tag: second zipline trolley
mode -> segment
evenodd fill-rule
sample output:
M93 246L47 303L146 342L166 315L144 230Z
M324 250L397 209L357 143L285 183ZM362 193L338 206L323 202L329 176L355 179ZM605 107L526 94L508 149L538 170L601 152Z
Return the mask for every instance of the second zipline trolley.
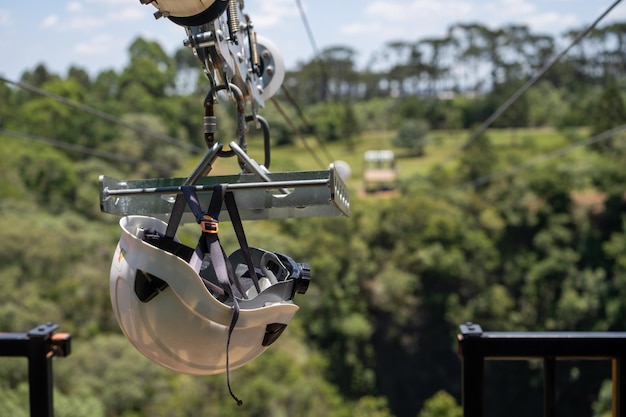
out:
M157 7L155 17L165 17L184 28L188 37L183 43L193 50L211 84L205 99L204 137L208 150L188 177L126 180L100 176L100 202L102 211L120 216L121 237L115 251L110 272L110 294L115 316L124 334L139 351L154 362L178 372L200 375L223 373L246 364L267 349L282 333L298 308L294 301L295 294L305 294L310 281L310 267L283 254L248 246L241 221L245 219L298 218L317 216L349 215L349 200L347 188L331 164L327 171L269 173L270 155L269 125L257 112L281 86L285 72L283 62L274 45L256 35L250 18L243 14L243 0L139 0ZM229 143L229 149L215 139L217 120L212 109L221 90L237 105L237 140ZM245 133L250 122L263 130L265 157L263 165L247 156ZM220 219L230 219L241 248L227 256L218 239ZM198 222L200 238L195 249L182 244L176 235L179 224L190 221ZM236 157L240 173L229 176L207 176L219 157Z

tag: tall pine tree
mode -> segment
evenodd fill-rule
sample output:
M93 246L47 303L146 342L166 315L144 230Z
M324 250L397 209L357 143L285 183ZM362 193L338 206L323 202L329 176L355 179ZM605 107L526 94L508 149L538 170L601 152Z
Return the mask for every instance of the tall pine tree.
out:
M592 112L590 122L592 135L597 135L626 124L626 108L620 93L618 84L614 78L609 78L605 84L602 92ZM622 156L626 151L625 136L621 134L609 139L598 143L596 147L599 151L607 153L616 153Z

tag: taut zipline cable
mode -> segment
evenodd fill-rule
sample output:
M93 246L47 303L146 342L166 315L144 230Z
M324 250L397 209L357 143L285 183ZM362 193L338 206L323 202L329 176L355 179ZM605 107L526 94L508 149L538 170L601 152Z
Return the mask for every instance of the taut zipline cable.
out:
M90 114L132 130L138 133L144 134L176 146L184 147L196 153L204 153L204 150L200 148L167 135L149 130L142 126L125 121L115 116L86 105L79 103L58 95L49 92L29 84L21 81L12 81L0 76L0 81L23 89L51 99Z
M515 166L503 171L485 176L454 187L456 189L463 189L473 187L477 187L518 173L523 170L531 167L547 160L562 156L576 149L592 145L609 139L622 132L626 131L626 124L610 130L609 130L583 141L575 143L551 152L541 155L521 164Z
M55 147L80 153L93 156L131 164L146 163L146 161L141 161L137 159L124 156L96 149L49 138L45 138L7 129L0 127L0 134L7 136L46 144Z

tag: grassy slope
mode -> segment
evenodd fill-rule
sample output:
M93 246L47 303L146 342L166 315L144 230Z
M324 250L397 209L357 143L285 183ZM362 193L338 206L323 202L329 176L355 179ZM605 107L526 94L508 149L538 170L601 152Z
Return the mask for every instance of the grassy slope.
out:
M470 131L433 131L429 133L426 154L422 157L413 156L406 150L393 147L390 142L395 132L383 131L379 132L366 132L356 138L354 147L350 148L344 143L332 143L324 145L326 149L322 149L314 137L307 137L304 141L300 139L292 146L272 147L271 172L301 171L327 169L327 165L321 166L307 149L308 145L324 164L332 162L325 156L329 154L333 159L347 161L353 173L347 185L355 191L360 189L362 184L361 178L363 167L363 155L365 151L373 149L390 149L395 152L401 178L410 178L416 175L426 175L435 165L443 163L449 169L454 169L457 158L453 154L469 138ZM487 133L498 154L498 170L503 170L554 150L563 148L572 142L564 134L552 128L539 129L490 129ZM210 175L222 175L238 173L238 167L234 159L218 159ZM260 163L264 160L261 141L253 137L248 143L248 154ZM180 176L186 176L197 163L197 159L192 159L180 172ZM588 155L583 149L573 152L583 159ZM577 140L585 139L584 131L576 132Z

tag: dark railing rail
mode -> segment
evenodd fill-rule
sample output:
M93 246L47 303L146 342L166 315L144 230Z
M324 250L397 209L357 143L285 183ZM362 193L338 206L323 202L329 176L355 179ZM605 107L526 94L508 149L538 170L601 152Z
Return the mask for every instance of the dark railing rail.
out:
M53 417L53 397L52 360L53 356L64 357L70 354L71 340L71 335L67 333L54 333L60 326L50 323L36 327L25 333L0 333L0 356L15 357L26 357L28 361L30 417Z
M483 332L480 325L472 323L461 324L458 339L459 354L462 360L462 398L464 417L484 417L484 361L489 360L528 360L543 359L544 369L544 417L556 417L555 360L612 360L613 401L613 417L626 417L626 404L621 403L626 396L626 332Z

